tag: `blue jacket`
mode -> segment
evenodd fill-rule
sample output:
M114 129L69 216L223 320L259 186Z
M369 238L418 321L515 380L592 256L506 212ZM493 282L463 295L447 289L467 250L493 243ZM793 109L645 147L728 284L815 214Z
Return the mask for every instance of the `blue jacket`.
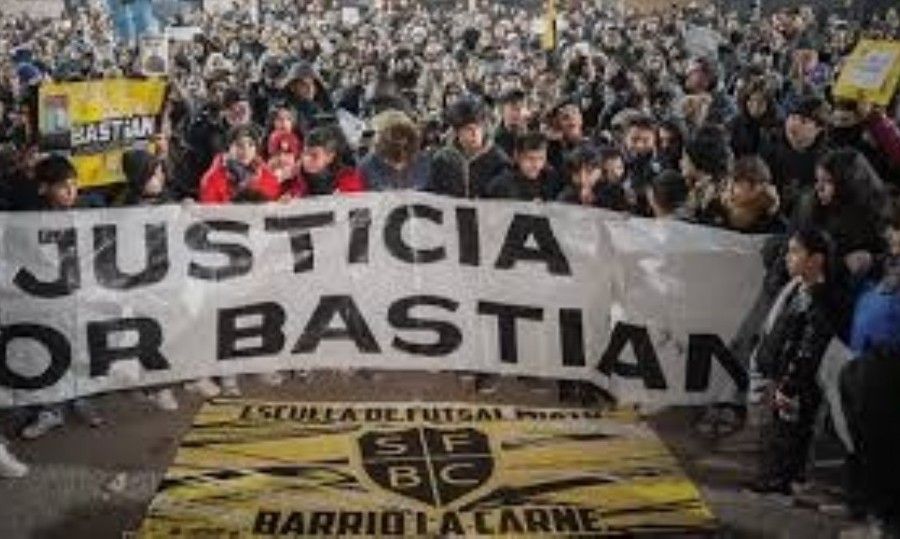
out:
M890 291L882 286L875 286L862 294L857 303L852 328L850 346L857 358L877 346L900 350L900 291Z

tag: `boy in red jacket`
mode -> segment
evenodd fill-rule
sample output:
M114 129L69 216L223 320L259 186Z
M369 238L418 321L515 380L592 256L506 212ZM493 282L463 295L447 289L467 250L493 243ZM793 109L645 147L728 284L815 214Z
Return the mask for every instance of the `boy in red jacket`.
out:
M204 204L224 204L243 199L250 199L266 201L277 201L280 196L280 185L277 177L259 156L259 135L254 126L236 126L229 134L229 149L227 153L217 156L212 165L201 180L200 195L200 202Z
M342 133L335 127L323 127L312 130L304 142L304 148L301 157L301 175L295 182L283 184L284 194L292 198L307 196L317 196L366 191L364 178L356 168L345 164L341 154L344 144Z

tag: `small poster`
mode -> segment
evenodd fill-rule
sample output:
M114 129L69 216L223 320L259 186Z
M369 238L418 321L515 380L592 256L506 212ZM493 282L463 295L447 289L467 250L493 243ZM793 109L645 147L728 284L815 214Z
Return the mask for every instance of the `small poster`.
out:
M875 105L885 106L890 102L900 82L900 42L879 40L862 40L845 63L834 91L834 97L853 100L864 99Z

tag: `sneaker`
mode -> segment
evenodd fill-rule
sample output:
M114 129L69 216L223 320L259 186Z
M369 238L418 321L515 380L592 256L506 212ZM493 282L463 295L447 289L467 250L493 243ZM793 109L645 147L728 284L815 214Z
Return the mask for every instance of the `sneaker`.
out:
M271 372L269 373L263 373L258 375L257 378L261 384L271 387L277 387L282 385L284 381L284 376L279 372Z
M186 389L191 392L202 396L207 399L215 398L221 394L221 390L218 385L208 378L203 378L186 384Z
M238 384L238 380L237 376L226 376L221 379L222 390L222 394L226 397L239 397L242 395L241 390Z
M23 439L30 440L35 440L42 437L53 430L64 425L64 420L62 414L59 410L54 410L46 409L40 411L35 420L24 428L21 435Z
M153 393L149 396L151 401L162 411L173 412L179 410L179 404L171 388L166 388Z
M17 459L8 449L5 444L0 443L0 478L9 479L21 478L28 474L28 467Z
M72 403L72 408L75 415L91 428L97 428L103 425L105 421L97 411L94 405L87 400L79 399Z

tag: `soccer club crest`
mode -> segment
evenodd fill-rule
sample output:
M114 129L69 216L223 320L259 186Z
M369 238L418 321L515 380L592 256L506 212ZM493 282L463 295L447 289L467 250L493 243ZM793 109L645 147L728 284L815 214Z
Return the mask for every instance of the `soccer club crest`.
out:
M488 436L474 428L442 429L427 427L417 427L405 430L370 431L362 435L358 440L362 469L377 486L390 492L425 504L434 508L444 508L479 489L487 483L494 471L494 460Z

